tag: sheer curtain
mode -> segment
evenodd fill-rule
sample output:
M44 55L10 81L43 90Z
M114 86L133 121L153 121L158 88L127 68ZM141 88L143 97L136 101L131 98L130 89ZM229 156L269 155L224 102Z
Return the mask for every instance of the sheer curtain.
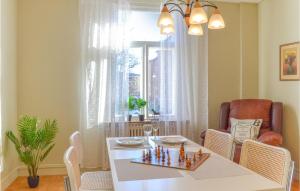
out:
M128 83L127 58L128 44L126 41L127 31L126 24L129 12L129 3L125 0L80 0L80 12L82 73L82 87L81 120L80 129L83 139L84 151L83 155L85 156L82 163L85 168L91 168L98 167L107 168L108 164L106 146L106 137L113 136L124 136L126 131L126 125L125 121L127 114L126 102L128 97Z
M161 69L160 92L160 119L163 123L164 134L168 135L173 134L177 134L185 136L195 141L199 141L201 131L207 129L208 123L208 49L208 44L207 29L204 29L204 35L200 37L198 36L192 36L187 34L187 28L184 20L181 15L173 15L175 18L175 34L171 35L161 41Z

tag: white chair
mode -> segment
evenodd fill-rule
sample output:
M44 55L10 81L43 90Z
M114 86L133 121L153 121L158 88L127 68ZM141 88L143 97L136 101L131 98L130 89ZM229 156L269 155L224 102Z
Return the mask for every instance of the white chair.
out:
M75 131L70 137L70 145L73 146L76 152L79 165L80 166L82 166L83 152L83 147L81 139L81 135L79 131ZM104 177L109 176L110 180L111 187L113 187L112 185L112 181L111 172L109 171L96 171L95 173L99 174ZM81 169L80 168L81 172L85 172L83 171L85 170Z
M74 147L76 151L77 155L77 157L80 167L82 164L83 148L81 139L81 135L80 132L77 131L73 133L70 137L70 145Z
M64 158L64 162L66 166L70 182L71 187L71 191L92 191L90 190L97 191L111 191L113 190L111 178L111 173L109 172L104 173L104 172L98 173L100 172L90 172L84 173L80 176L80 170L76 152L75 148L72 146L68 148L68 149L65 153Z
M289 172L288 183L287 181L287 186L286 190L289 191L293 190L292 189L292 185L294 170L294 161L291 161Z
M291 166L293 169L291 159L290 152L286 149L265 144L252 140L246 140L243 142L240 161L240 165L241 165L263 176L280 184L288 190L291 182L289 177L292 177L292 173Z
M233 140L232 136L228 133L226 133L211 129L208 129L206 132L204 147L226 158L231 159L233 147Z

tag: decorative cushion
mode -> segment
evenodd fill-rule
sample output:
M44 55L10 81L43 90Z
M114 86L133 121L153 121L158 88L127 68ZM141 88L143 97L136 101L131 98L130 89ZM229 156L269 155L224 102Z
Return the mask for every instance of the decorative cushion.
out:
M261 119L249 119L241 120L233 118L230 118L231 126L231 134L234 139L234 142L241 144L244 140L249 139L256 140L259 134L260 128L262 124L263 120Z
M263 121L261 128L262 132L270 129L271 125L271 116L270 114L272 106L272 101L270 100L266 100L248 99L245 99L241 100L235 100L230 103L230 109L229 118L244 119L262 119ZM231 126L230 121L229 120L229 130Z

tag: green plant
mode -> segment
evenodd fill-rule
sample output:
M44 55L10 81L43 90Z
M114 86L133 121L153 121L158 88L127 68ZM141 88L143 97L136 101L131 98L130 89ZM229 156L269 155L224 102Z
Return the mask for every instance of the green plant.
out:
M137 98L133 97L135 96L130 96L128 99L128 107L129 111L132 111L136 109L136 106Z
M140 111L141 113L142 111L142 109L147 105L147 101L141 98L138 98L136 101L137 107Z
M44 126L39 126L39 122L37 118L29 116L25 116L20 118L17 124L17 128L19 136L18 139L12 131L6 132L6 135L9 139L15 146L17 152L21 161L26 165L30 176L35 177L39 176L37 174L39 167L40 163L46 158L55 145L54 140L58 130L56 120L46 120L43 125Z

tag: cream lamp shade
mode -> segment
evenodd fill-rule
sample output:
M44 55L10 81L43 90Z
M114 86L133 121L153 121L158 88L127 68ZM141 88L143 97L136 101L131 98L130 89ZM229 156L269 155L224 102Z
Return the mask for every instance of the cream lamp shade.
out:
M164 35L173 34L175 31L174 25L169 25L167 26L162 26L160 31L162 35L163 34Z
M190 24L200 24L207 23L208 21L208 19L207 15L205 11L201 5L197 0L193 9L192 7L192 9L190 17Z
M223 18L219 10L217 9L216 8L210 19L208 24L208 28L211 29L221 29L225 28L225 23Z
M203 29L201 25L202 24L193 24L189 26L188 33L190 35L195 35L199 36L203 35Z
M170 14L168 9L167 6L164 6L162 10L159 18L157 24L160 28L161 27L172 25L174 26L174 20L171 14Z

